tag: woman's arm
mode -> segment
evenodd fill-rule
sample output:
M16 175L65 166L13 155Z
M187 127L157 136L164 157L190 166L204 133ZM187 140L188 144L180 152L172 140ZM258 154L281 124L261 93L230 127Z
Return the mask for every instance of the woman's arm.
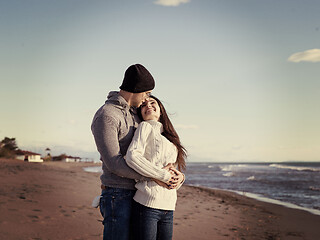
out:
M149 161L144 157L145 150L148 143L147 140L152 131L152 127L149 123L145 122L141 122L135 132L134 136L130 145L127 151L126 157L126 161L129 166L136 171L142 175L148 177L159 180L168 184L172 175L169 171L158 166L157 166Z

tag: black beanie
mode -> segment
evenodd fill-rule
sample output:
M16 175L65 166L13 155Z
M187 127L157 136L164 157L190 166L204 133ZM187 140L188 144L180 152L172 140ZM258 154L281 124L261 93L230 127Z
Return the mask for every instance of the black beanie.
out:
M121 90L124 90L128 92L135 93L139 93L152 90L155 86L155 82L152 76L148 70L143 66L140 64L134 64L136 65L132 65L126 70L122 84L120 87Z

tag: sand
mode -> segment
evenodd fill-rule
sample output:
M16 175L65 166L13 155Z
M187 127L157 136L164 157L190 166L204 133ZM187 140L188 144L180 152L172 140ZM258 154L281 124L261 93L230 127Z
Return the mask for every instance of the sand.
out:
M59 162L31 163L10 159L0 159L0 240L37 239L102 239L102 219L98 208L92 208L91 203L94 197L100 194L100 182L98 173L90 173L83 171L83 167L93 166L93 163L65 163ZM184 186L179 190L177 206L174 219L174 240L217 239L269 239L300 239L315 240L320 239L320 216L301 210L293 209L273 204L262 202L226 191L208 189L189 186Z

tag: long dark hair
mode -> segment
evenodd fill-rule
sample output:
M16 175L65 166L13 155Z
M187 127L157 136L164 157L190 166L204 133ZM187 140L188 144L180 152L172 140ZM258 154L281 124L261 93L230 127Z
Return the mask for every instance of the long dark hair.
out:
M164 136L171 142L175 145L178 151L177 159L176 162L178 166L179 171L182 171L186 169L186 166L185 159L187 155L187 151L186 150L182 145L180 141L180 139L171 122L169 118L163 105L159 99L152 95L149 97L152 98L156 100L160 108L160 115L159 122L162 123L163 129L162 135ZM137 110L138 116L139 116L141 120L143 120L141 112L141 105Z

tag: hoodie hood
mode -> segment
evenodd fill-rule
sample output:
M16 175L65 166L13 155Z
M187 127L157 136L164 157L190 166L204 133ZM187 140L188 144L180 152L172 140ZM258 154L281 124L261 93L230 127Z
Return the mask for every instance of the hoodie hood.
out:
M125 99L120 95L118 91L112 91L108 93L107 100L106 99L105 103L115 105L113 106L119 109L129 111L135 114L136 114L137 111L135 107L130 107Z

